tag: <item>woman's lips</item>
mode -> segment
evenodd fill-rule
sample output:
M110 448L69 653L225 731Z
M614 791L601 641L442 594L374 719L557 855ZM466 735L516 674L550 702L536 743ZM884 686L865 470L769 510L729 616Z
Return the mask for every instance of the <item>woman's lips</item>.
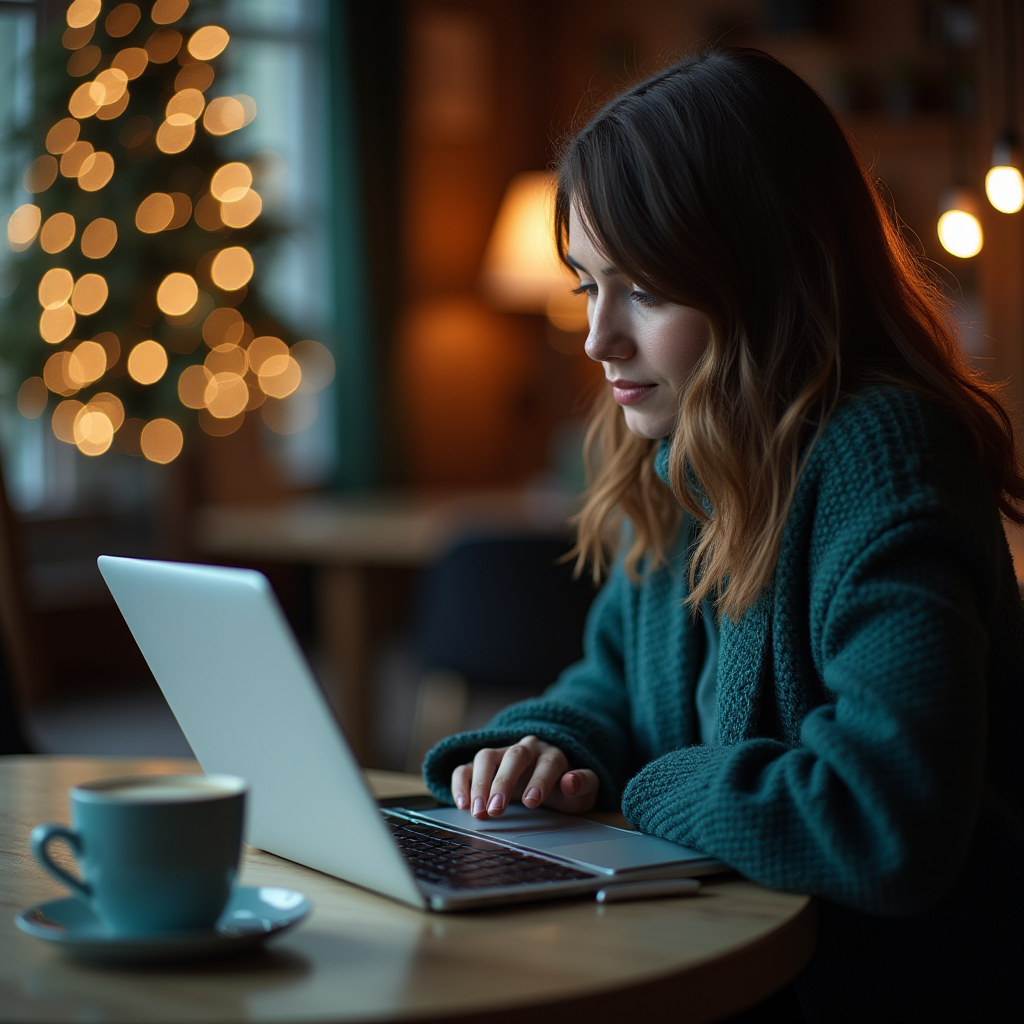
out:
M647 384L621 379L610 380L616 402L621 405L630 405L638 403L648 396L656 388L655 384Z

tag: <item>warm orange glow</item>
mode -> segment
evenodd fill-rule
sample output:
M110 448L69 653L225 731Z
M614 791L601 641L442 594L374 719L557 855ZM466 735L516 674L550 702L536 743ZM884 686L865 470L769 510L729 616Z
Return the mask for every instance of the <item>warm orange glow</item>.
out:
M211 349L223 344L238 345L241 341L244 328L244 321L240 313L235 309L228 307L220 307L213 310L205 319L202 330L203 339Z
M151 62L159 64L167 63L176 57L181 48L182 42L182 37L180 33L171 29L161 28L153 32L146 42L145 46Z
M83 403L74 399L64 401L58 404L52 416L51 425L54 435L60 440L69 444L75 444L74 431L74 423L80 411L84 408Z
M185 65L177 74L174 85L176 90L195 89L203 93L212 85L215 77L214 69L208 64L201 62Z
M121 115L127 108L129 101L130 95L127 89L116 102L102 106L95 115L98 120L113 120Z
M218 419L229 419L243 412L249 400L249 391L243 377L235 373L223 372L214 375L207 384L204 396L204 404L211 415Z
M323 390L333 380L335 373L335 360L330 351L322 344L314 340L302 340L291 347L290 354L300 366L302 378L297 393L310 394Z
M47 308L42 311L39 322L39 330L41 338L49 344L57 344L69 337L74 328L76 321L75 313L70 305L66 304L53 308Z
M98 456L107 451L112 443L114 432L114 427L106 413L89 403L80 410L76 416L72 427L75 444L82 453L88 456Z
M114 431L118 431L124 422L125 416L123 404L117 396L108 392L102 392L95 395L89 402L89 406L104 413L111 422Z
M140 439L142 454L150 461L161 464L166 464L172 461L180 454L183 444L183 434L179 426L169 419L160 418L151 421L143 427Z
M75 393L78 389L69 379L68 370L71 354L65 351L59 351L50 356L44 365L43 378L46 388L56 394L66 397Z
M199 427L209 436L221 437L230 435L237 431L244 421L245 415L241 413L234 417L227 419L218 419L214 417L205 409L200 409L198 417Z
M62 155L59 164L60 172L64 177L77 178L82 169L85 162L94 152L94 147L87 141L81 140L73 143Z
M73 93L68 104L69 111L75 118L82 119L93 116L100 108L102 99L105 95L105 90L92 81L81 84Z
M236 345L226 343L217 346L207 355L203 364L212 376L220 373L232 373L243 377L248 367L248 361L246 350Z
M77 179L79 187L84 191L93 192L103 188L112 178L114 170L114 162L112 156L108 152L98 151L87 158Z
M41 208L33 204L23 204L12 213L7 224L7 234L9 247L14 251L23 251L30 247L40 229L41 219Z
M283 399L294 393L301 383L302 371L296 360L289 355L274 355L264 361L258 370L259 386L268 397Z
M195 206L194 217L197 225L204 230L210 232L218 231L225 227L221 215L221 205L211 194L206 193L198 201Z
M251 280L254 270L254 264L249 251L239 245L222 249L213 260L210 270L211 279L217 287L225 291L236 291L246 285Z
M58 212L49 217L43 225L40 234L40 246L45 252L53 254L61 251L68 247L74 240L76 229L75 221L71 214L64 212Z
M26 191L30 193L37 194L46 191L56 179L58 170L58 163L54 156L48 154L36 158L29 166L24 175L23 184Z
M156 136L156 145L163 153L172 154L184 151L193 141L195 134L195 122L190 122L180 125L175 125L165 120L158 129Z
M66 20L69 28L76 29L82 28L95 21L101 11L101 0L74 0L67 9Z
M121 38L132 32L141 19L141 11L135 3L121 3L108 14L104 23L107 34L113 38Z
M155 24L162 25L170 24L180 19L189 7L189 0L157 0L153 5L150 17Z
M262 213L262 197L253 189L248 189L239 200L221 203L220 215L225 225L236 229L248 226Z
M243 111L243 126L248 125L257 115L257 107L255 99L249 95L239 93L234 98L241 104Z
M107 300L109 292L107 282L102 275L94 273L86 273L77 280L71 298L71 305L78 315L93 315L101 309Z
M188 52L198 60L203 61L211 60L221 54L228 44L230 37L226 30L216 25L208 25L197 30L190 38L188 44Z
M173 218L175 210L173 201L170 195L162 192L157 192L149 195L141 202L136 212L135 221L136 227L142 232L150 234L157 233L167 228Z
M141 384L150 385L160 380L166 372L168 365L168 357L165 349L161 344L153 340L147 340L135 345L129 354L127 362L128 372L132 379Z
M189 312L195 305L198 298L198 286L194 278L188 274L178 272L167 275L161 283L157 291L156 299L157 305L161 312L174 316L182 316Z
M205 407L205 394L207 385L213 376L204 365L191 365L185 369L179 377L178 386L178 393L179 399L184 406L194 409L200 409Z
M95 84L103 89L103 95L99 102L101 106L113 104L120 100L127 90L128 76L124 70L112 66L98 75L95 80Z
M100 217L90 222L82 233L81 242L81 250L86 257L92 259L99 259L108 255L116 244L118 236L115 222L107 218Z
M51 127L47 134L45 142L46 148L51 154L59 155L67 151L78 139L81 127L80 122L73 118L67 117L59 121Z
M174 213L166 229L173 230L182 227L187 224L192 213L192 206L190 198L184 193L178 192L174 192L169 194L174 206Z
M200 90L193 88L186 88L174 94L168 102L165 111L166 120L168 124L178 127L193 124L202 113L205 106L205 98Z
M287 357L289 353L288 347L283 340L275 336L263 335L253 339L247 349L250 367L254 373L258 374L266 361L274 357L282 356Z
M203 120L204 129L210 134L216 136L226 135L243 127L246 123L246 111L241 102L234 97L227 96L214 99L207 105Z
M95 22L92 22L87 25L80 28L67 28L62 35L62 45L69 50L76 50L84 46L89 43L93 36L95 31Z
M107 331L98 333L92 340L103 347L106 357L106 362L108 367L114 366L120 357L121 350L118 336L112 332Z
M241 199L251 187L253 178L250 168L244 162L231 162L220 167L211 177L210 191L213 196L223 203L235 202Z
M102 346L94 341L85 341L76 346L65 366L64 371L69 382L79 388L95 382L106 372L107 366L106 352Z
M65 268L52 268L45 273L40 281L38 288L38 298L41 306L45 309L54 309L67 303L71 296L74 286L74 279L70 271Z
M42 415L46 408L48 400L48 392L42 377L34 376L25 380L20 386L17 397L17 407L20 414L24 417L30 419L35 419Z
M111 66L124 72L129 81L136 79L144 72L149 62L148 52L143 47L127 47L118 52L113 58Z
M103 53L97 45L86 45L72 53L67 63L67 73L73 77L81 77L91 72L98 65Z

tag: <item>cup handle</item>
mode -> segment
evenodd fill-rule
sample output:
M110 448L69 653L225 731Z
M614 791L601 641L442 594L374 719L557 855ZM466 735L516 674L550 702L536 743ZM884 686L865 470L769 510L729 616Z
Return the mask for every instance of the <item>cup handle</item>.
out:
M78 897L88 902L92 897L92 890L86 883L72 875L50 859L48 852L49 844L56 840L63 840L77 857L81 855L81 840L77 833L59 824L47 823L36 826L32 831L30 837L31 849L34 857L45 870L60 882L68 887Z

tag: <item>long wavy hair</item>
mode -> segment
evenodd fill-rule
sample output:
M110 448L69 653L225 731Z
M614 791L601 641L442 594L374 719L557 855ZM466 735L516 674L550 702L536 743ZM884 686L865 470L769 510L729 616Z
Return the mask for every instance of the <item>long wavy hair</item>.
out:
M920 391L949 408L969 429L999 508L1008 519L1024 523L1024 482L1015 450L1012 424L993 387L965 359L941 286L904 239L832 111L800 77L769 55L753 49L714 48L686 58L612 99L565 147L560 159L555 226L560 255L565 261L571 208L596 246L625 277L664 301L694 307L708 322L708 344L683 391L670 449L670 490L660 484L653 467L658 442L632 435L608 388L599 397L586 437L588 487L577 523L577 569L589 562L596 580L606 570L610 537L625 536L624 568L633 578L664 560L686 508L702 525L690 559L691 608L710 596L734 620L753 604L773 574L788 513L803 465L841 397L869 384L888 384ZM710 516L687 476L688 463L714 511ZM624 535L618 527L625 516L632 526Z

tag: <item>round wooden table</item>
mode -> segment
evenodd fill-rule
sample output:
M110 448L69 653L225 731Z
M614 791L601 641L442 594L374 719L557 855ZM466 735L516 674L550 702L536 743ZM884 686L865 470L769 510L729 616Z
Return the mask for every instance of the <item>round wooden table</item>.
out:
M735 877L708 882L696 896L600 906L589 899L544 903L493 911L445 915L418 912L330 877L249 848L244 855L241 882L294 888L310 896L315 908L305 923L255 955L198 963L139 968L96 967L76 962L16 929L13 917L22 908L66 894L32 861L27 833L37 822L68 820L67 788L80 781L116 775L196 770L195 762L151 759L0 757L0 1021L262 1022L443 1020L599 1022L632 1018L686 1022L714 1021L755 1003L791 980L811 957L815 934L814 906L808 897L774 892ZM370 772L371 783L380 797L422 792L422 783L410 776Z

